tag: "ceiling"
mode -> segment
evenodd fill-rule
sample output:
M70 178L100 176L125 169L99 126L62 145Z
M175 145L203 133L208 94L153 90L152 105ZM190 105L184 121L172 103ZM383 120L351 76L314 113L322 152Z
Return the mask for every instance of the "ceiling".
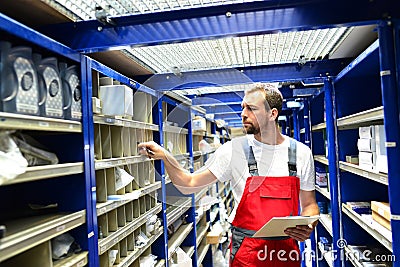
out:
M377 37L375 21L388 15L387 6L382 7L373 1L354 0L354 6L340 0L327 12L327 5L331 2L324 0L305 0L301 1L277 0L254 1L194 0L95 0L89 1L73 0L13 0L0 3L1 12L31 27L47 34L71 47L87 54L95 59L127 76L158 90L174 90L180 94L193 99L193 103L202 106L195 98L204 97L216 100L214 107L222 102L228 102L225 112L238 113L235 109L240 100L233 97L229 103L229 94L239 95L248 84L254 81L272 81L290 89L318 87L318 83L312 83L313 78L328 72L333 76L349 61L371 44ZM284 77L292 77L293 83L283 83ZM212 102L202 105L211 113ZM326 62L335 62L335 67L328 68ZM354 13L353 7L357 7L359 13ZM224 109L219 109L220 114L224 113ZM287 96L295 97L292 93ZM345 10L340 5L346 6Z

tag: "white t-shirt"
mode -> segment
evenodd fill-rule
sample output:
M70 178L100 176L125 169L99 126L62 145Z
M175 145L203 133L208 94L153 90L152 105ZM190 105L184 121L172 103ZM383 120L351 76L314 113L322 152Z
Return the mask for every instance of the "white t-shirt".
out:
M240 201L243 194L247 178L250 176L248 168L248 164L239 137L224 144L219 148L215 152L205 164L204 168L208 168L217 178L220 182L230 181L235 203L235 207L229 219L231 223L236 213L236 209ZM257 162L259 176L269 176L276 177L289 175L288 164L288 148L290 144L289 137L285 136L284 142L278 145L267 145L256 140L253 135L246 135L248 140L249 145L253 148L254 156ZM296 160L297 172L297 176L300 180L300 189L310 191L315 189L315 182L314 163L312 154L310 148L301 142L297 142Z

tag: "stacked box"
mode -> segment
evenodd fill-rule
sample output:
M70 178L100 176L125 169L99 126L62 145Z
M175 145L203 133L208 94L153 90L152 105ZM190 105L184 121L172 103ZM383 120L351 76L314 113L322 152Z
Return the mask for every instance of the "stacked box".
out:
M366 127L359 127L359 138L357 144L357 145L359 152L359 166L363 168L364 169L371 170L375 170L376 168L376 154L375 149L376 151L375 138L375 126L368 126Z
M384 202L372 201L371 200L372 217L374 220L386 228L390 230L391 230L390 219L391 221L391 214L390 207L389 203Z
M375 143L376 151L376 169L380 172L388 173L387 155L385 143L386 143L386 138L384 125L375 125L375 139L376 145Z
M326 174L325 168L316 167L316 173L315 171L316 177L316 184L321 187L327 187L328 183L327 172Z

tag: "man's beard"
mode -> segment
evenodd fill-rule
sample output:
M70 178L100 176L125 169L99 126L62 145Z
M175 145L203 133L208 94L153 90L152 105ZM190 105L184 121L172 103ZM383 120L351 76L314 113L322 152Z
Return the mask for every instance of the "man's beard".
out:
M250 124L252 125L247 124L247 127L243 126L243 128L246 134L256 134L260 133L260 129L255 127L253 126L255 125Z

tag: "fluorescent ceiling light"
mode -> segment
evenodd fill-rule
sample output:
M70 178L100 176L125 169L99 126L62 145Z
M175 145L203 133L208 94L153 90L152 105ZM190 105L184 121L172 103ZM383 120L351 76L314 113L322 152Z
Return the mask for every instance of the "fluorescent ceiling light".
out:
M179 67L181 72L201 70L214 69L261 66L266 65L290 63L297 63L301 60L306 61L313 61L327 58L330 52L334 51L338 44L348 33L352 28L336 28L302 31L277 33L271 34L250 36L232 37L210 40L204 40L175 44L167 44L144 47L134 47L128 50L135 57L152 68L158 73L171 73L171 67Z
M299 62L301 60L310 61L327 58L345 38L352 28L336 28L287 32L251 36L231 37L220 39L204 40L182 43L168 44L145 47L136 47L122 50L139 64L151 69L156 73L172 73L171 68L178 67L181 72L212 69L248 67ZM82 20L95 20L95 10L99 5L111 16L119 16L129 14L143 14L173 10L193 9L208 6L218 6L237 3L255 2L248 0L125 0L94 0L90 1L76 0L41 0L76 22Z

